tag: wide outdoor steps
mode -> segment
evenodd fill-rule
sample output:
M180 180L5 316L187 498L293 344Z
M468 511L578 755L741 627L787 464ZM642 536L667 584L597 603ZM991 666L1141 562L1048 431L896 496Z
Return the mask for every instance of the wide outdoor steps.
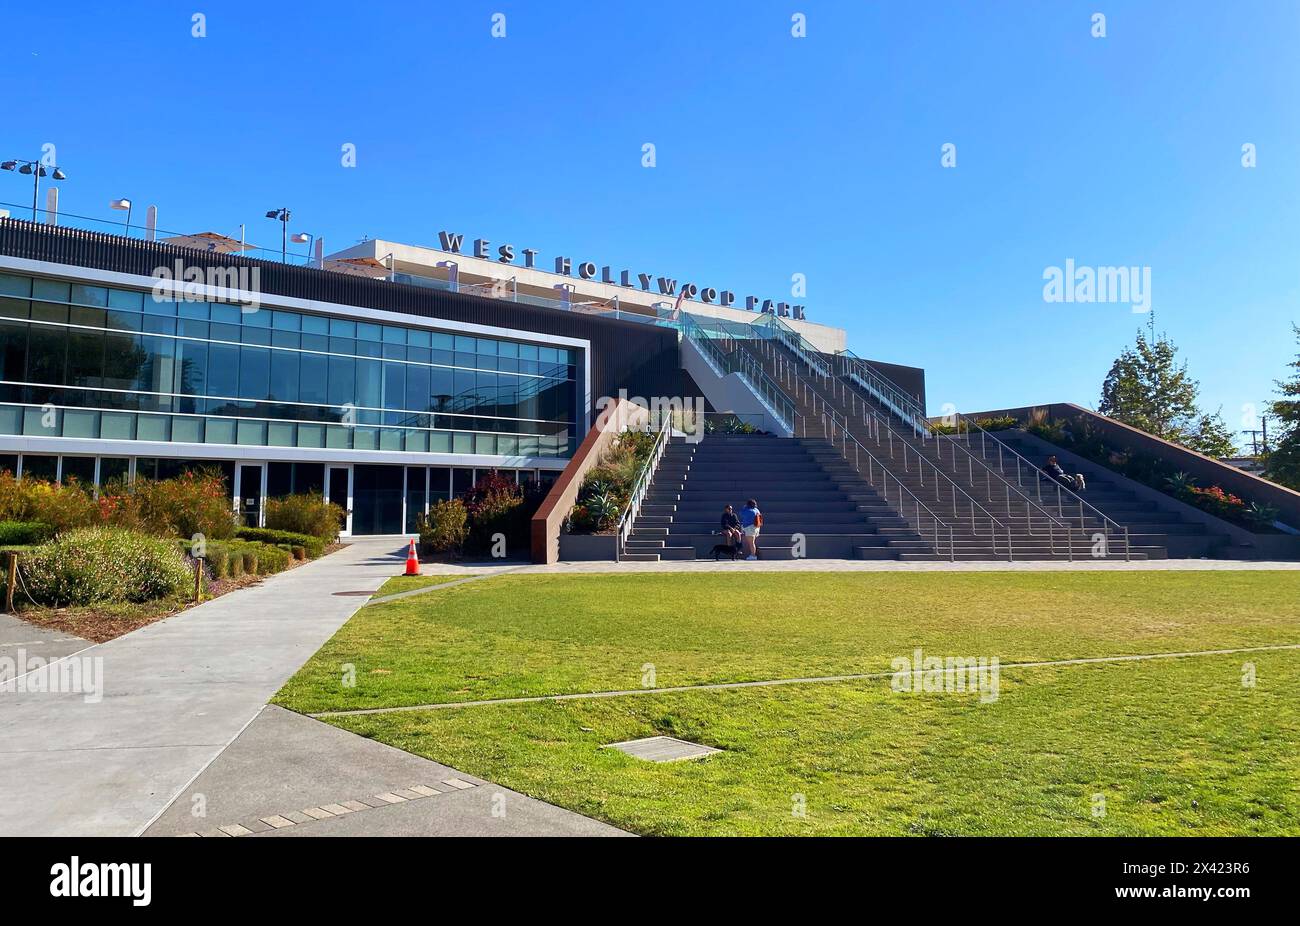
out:
M885 484L900 484L954 531L954 559L1078 559L1096 556L1096 535L1107 533L1100 518L1090 511L1053 510L1037 501L1037 487L1028 485L1009 490L1007 480L996 472L996 461L942 443L943 438L921 438L863 389L844 380L815 376L793 351L780 344L737 341L738 348L749 352L785 389L803 418L803 430L828 437L813 454L829 469L837 457L842 467L879 479L882 465L889 472ZM1123 531L1110 530L1104 549L1107 558L1163 558L1167 552L1166 522L1177 530L1177 520L1140 509L1127 512L1118 507L1110 520L1129 528L1127 551ZM821 420L828 405L846 426L853 439L877 459L873 463L850 443L846 450L834 431L822 431ZM908 499L901 512L924 535L927 517ZM935 558L949 558L950 549L945 536ZM865 406L890 424L875 424ZM975 529L970 524L972 506L977 511ZM890 493L890 502L898 503L897 489ZM901 558L913 558L919 554L904 553ZM1001 525L994 531L993 519Z
M931 549L884 500L854 476L847 483L839 467L825 468L802 442L768 435L709 434L696 444L674 437L665 452L621 558L637 561L712 558L715 545L721 543L721 513L728 503L738 512L753 497L765 518L758 544L761 559L820 558L857 558L890 559Z

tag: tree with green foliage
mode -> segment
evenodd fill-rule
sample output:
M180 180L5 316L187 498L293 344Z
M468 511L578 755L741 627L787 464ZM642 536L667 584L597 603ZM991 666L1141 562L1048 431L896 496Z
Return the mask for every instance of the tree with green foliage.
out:
M1185 362L1180 365L1177 360L1177 348L1165 334L1155 335L1152 324L1150 334L1138 330L1135 345L1126 348L1115 361L1103 384L1099 412L1152 435L1213 457L1226 457L1236 453L1236 446L1231 433L1219 413L1207 414L1198 407L1199 383L1190 377Z
M1288 366L1296 371L1290 380L1277 382L1282 398L1272 402L1270 407L1273 416L1281 424L1281 436L1268 455L1266 475L1272 480L1300 490L1300 353L1296 360ZM1299 342L1300 340L1300 326L1292 325Z

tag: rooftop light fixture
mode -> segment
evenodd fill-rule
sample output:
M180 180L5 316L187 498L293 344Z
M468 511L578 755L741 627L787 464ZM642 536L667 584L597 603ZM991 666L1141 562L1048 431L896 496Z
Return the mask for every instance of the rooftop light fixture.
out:
M133 205L131 200L126 198L122 198L114 200L109 203L111 209L127 212L126 223L127 236L130 236L130 227L132 208Z
M279 220L282 224L282 263L287 262L287 224L291 216L290 210L286 207L279 208L281 209L270 210L265 213L266 217L270 219Z
M58 167L51 165L49 170L38 160L13 159L8 161L0 162L0 169L8 171L16 171L21 174L33 176L32 221L36 221L39 192L39 181L41 177L50 176L56 181L61 181L67 179L67 175Z

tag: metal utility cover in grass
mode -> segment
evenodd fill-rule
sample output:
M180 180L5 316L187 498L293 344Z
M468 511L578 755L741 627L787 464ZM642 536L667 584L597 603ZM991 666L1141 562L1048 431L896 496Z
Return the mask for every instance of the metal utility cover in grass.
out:
M651 737L607 745L601 748L612 748L639 759L655 762L670 762L704 758L722 750L666 736Z

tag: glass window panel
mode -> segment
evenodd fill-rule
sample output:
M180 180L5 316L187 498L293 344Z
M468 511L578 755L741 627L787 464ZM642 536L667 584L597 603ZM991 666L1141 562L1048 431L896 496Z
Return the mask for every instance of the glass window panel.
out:
M30 302L22 300L6 297L0 297L0 317L26 319L30 317Z
M272 316L272 312L266 309L256 308L249 310L244 307L240 307L240 320L245 327L268 328L271 326Z
M368 360L356 360L356 384L354 401L357 406L367 408L375 408L382 407L382 367L378 361Z
M445 431L435 431L430 433L429 438L429 452L450 452L451 448L451 432Z
M213 340L217 340L238 343L241 339L242 329L238 326L214 321L210 324L209 335Z
M63 414L63 424L61 436L76 438L89 438L93 439L98 437L98 412L90 409L64 409Z
M453 452L458 453L474 453L473 433L455 432L453 435Z
M304 333L301 336L301 348L304 350L324 352L329 351L330 338L323 335Z
M146 315L167 316L176 316L178 312L178 307L177 302L173 299L165 299L155 298L152 294L143 300L143 310Z
M107 312L106 327L118 330L138 332L143 329L143 316L137 313L122 311L111 310Z
M379 449L383 450L400 451L403 449L403 430L396 428L384 428L379 430Z
M295 425L291 422L274 422L268 422L268 430L267 443L272 446L292 447L296 444Z
M69 321L69 307L63 303L48 303L32 302L31 317L36 320L65 324Z
M330 321L327 317L312 315L301 316L301 330L306 333L322 335L330 333Z
M497 398L497 374L493 373L480 372L475 375L475 390L478 397L477 408L480 413L486 415L495 415Z
M299 333L292 331L274 330L271 334L271 345L282 348L296 348L300 347L300 341L301 337Z
M266 478L267 482L266 493L268 497L281 497L292 493L293 464L288 462L269 462L267 466Z
M26 377L27 382L62 385L66 358L68 335L66 329L33 325L30 335Z
M358 449L373 450L378 449L378 436L377 429L370 428L357 427L353 429L353 445L354 449Z
M270 351L264 348L250 347L240 347L239 397L244 399L263 400L268 397L270 385Z
M150 441L170 441L170 416L142 415L138 416L137 425L137 434L136 439Z
M426 367L410 365L406 369L406 395L403 403L405 408L415 411L427 411L430 407L430 370Z
M21 408L14 406L0 406L0 433L13 435L21 433L23 416Z
M246 419L239 419L237 426L237 443L243 445L266 445L266 422Z
M325 440L326 438L326 447L334 449L347 449L351 447L351 440L352 432L356 429L340 425L331 425L326 428Z
M241 329L241 341L246 344L269 345L271 342L271 334L270 329L246 326Z
M26 355L28 335L28 324L21 322L0 322L0 380L23 381L26 373Z
M406 368L405 364L388 362L383 364L383 392L381 406L386 409L401 409L406 407Z
M205 394L205 390L208 356L208 346L205 342L178 340L175 344L176 357L175 361L176 377L173 391L186 395L200 396Z
M143 331L147 333L159 334L174 335L176 330L176 319L167 317L144 315L142 319L143 323Z
M58 456L24 454L22 460L22 471L24 479L36 479L53 482L57 474Z
M104 336L103 332L85 331L74 331L69 334L68 385L95 388L100 387L104 368Z
M356 342L356 355L361 356L378 358L383 355L383 345L376 341L367 341L358 339Z
M407 343L407 329L396 326L384 325L382 328L382 340L387 343L399 344L403 344Z
M230 397L238 395L240 348L230 345L211 343L208 348L207 395Z
M70 295L70 286L68 282L38 278L34 280L32 292L33 298L68 303Z
M331 336L347 338L356 338L356 323L350 320L335 318L330 318L328 330Z
M99 464L99 485L106 485L114 481L125 481L129 473L129 459L124 457L101 457Z
M205 442L211 444L235 444L235 427L236 423L233 419L225 418L214 418L210 417L205 420Z
M431 332L423 329L406 329L406 339L409 346L426 348L430 346L431 342Z
M374 341L379 342L382 338L382 330L380 325L370 323L358 322L356 326L356 339L361 340Z
M134 413L105 411L101 413L100 430L100 438L107 440L130 440L135 438L135 417Z
M287 402L297 402L299 394L299 355L292 351L275 350L271 352L269 399Z
M139 391L170 393L174 389L175 371L175 341L170 338L151 336L142 336L140 342L144 352L144 357L137 383Z
M213 322L239 326L243 320L241 311L239 306L226 303L209 303L210 317Z
M454 397L454 374L449 368L434 367L429 370L430 377L429 398L431 411L447 411L451 409Z
M26 297L31 296L32 278L10 274L0 273L0 295Z
M405 449L409 452L427 452L429 448L428 444L429 432L422 430L408 429L405 433Z
M356 368L357 362L353 358L335 357L329 357L329 383L328 390L329 404L338 407L350 404L355 404L356 388Z
M297 446L303 448L320 448L324 446L325 425L300 423L297 427Z
M74 325L99 328L104 327L107 317L107 309L78 306L72 306L70 310L70 323Z
M277 310L272 315L274 328L287 331L299 331L302 327L302 316L297 313Z
M108 306L108 291L106 287L96 286L75 283L71 285L70 302L86 306L104 307Z
M144 293L140 291L130 291L115 289L109 289L107 303L110 308L120 309L137 312L143 312Z
M204 439L203 431L204 419L198 417L182 416L175 416L172 420L172 442L197 443L202 443Z
M327 387L329 358L321 355L301 354L299 360L300 368L298 401L323 405L329 404Z
M183 318L206 321L209 319L209 307L208 303L201 301L192 301L183 299L178 302L178 313Z

